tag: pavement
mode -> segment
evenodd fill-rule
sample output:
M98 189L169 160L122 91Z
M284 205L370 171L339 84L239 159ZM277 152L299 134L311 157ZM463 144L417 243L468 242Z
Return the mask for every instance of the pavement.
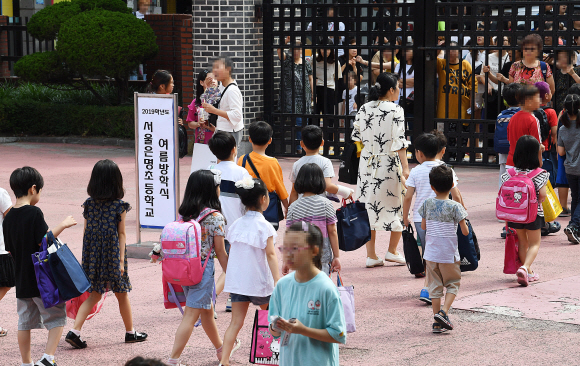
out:
M524 289L518 286L514 276L502 273L504 244L499 235L502 225L495 218L495 198L497 194L498 169L456 167L460 188L481 248L481 261L477 270L463 275L458 297L450 314L456 330L438 335L431 333L432 310L417 299L424 282L410 275L406 267L389 265L371 269L364 268L365 249L341 254L344 283L355 287L357 332L348 335L347 344L340 347L341 365L516 365L527 364L580 365L580 281L577 262L580 255L580 246L569 245L563 232L544 237L533 269L541 275L541 280ZM47 222L52 228L71 213L80 224L64 231L60 236L80 259L82 243L82 204L87 197L86 188L93 165L100 159L108 158L117 162L123 174L126 192L125 200L135 205L135 173L134 150L121 147L15 142L0 144L0 186L9 191L9 176L13 169L27 165L36 167L44 177L45 185L38 205L43 211ZM111 295L106 300L101 313L85 323L82 335L90 347L83 350L73 350L62 338L56 354L58 365L122 365L129 359L137 355L167 360L181 315L177 309L165 310L162 304L161 267L140 259L130 259L128 272L133 286L130 296L136 330L149 333L149 341L137 344L125 344L123 327L115 297ZM8 336L0 338L0 365L21 365L17 341L17 321L15 293L12 289L0 303L0 326L8 328ZM196 327L182 356L182 361L190 365L218 365L215 353L202 329ZM251 307L240 335L242 346L233 356L233 365L247 365L255 307ZM47 333L43 330L32 331L32 354L35 361L43 354ZM222 336L229 323L230 315L224 311L226 295L222 293L217 300L218 328ZM127 214L127 243L136 241L135 210ZM183 191L189 172L191 157L180 159L181 187ZM382 232L378 234L377 254L384 255L388 246L388 233ZM285 177L289 176L294 159L280 159ZM156 241L160 232L144 232L142 241ZM69 319L64 333L72 327L73 321ZM216 277L222 271L216 261ZM568 220L558 219L564 228Z

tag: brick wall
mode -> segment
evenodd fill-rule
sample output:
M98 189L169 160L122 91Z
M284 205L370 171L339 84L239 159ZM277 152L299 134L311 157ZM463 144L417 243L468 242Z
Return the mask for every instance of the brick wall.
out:
M243 113L246 127L252 122L263 119L263 34L262 23L254 20L254 5L261 2L261 0L221 0L217 2L213 0L196 0L192 8L193 20L193 40L194 72L197 73L206 68L211 68L211 61L221 55L230 57L234 62L234 69L233 78L237 81L244 99L244 106Z
M8 55L8 31L0 31L0 55ZM0 63L0 78L10 77L9 63L6 61ZM8 16L0 16L0 25L8 25Z

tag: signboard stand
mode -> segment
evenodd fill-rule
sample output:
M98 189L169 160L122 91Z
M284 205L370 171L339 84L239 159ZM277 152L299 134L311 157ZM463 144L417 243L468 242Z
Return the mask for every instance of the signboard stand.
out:
M177 220L178 215L179 201L179 151L178 124L177 120L178 112L177 94L151 94L135 93L135 161L136 183L136 235L137 239L136 244L127 245L127 257L149 259L148 254L156 242L141 242L141 232L146 230L160 232L167 223Z

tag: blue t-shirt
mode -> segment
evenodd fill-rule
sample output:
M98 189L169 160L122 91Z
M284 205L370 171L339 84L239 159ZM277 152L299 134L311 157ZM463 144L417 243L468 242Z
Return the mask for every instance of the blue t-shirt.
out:
M307 327L317 329L326 329L333 338L342 344L346 343L346 325L342 303L337 288L328 276L322 272L306 283L298 283L295 279L295 272L288 275L279 280L271 296L269 306L269 318L280 316L285 319L296 318ZM280 366L298 365L305 366L334 366L339 365L339 350L338 343L326 343L302 335L292 334L287 346L280 346Z

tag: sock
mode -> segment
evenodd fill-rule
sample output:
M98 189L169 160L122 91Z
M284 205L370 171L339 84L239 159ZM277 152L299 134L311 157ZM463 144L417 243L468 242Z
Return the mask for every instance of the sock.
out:
M222 351L223 345L221 347L217 348L216 347L216 352L221 352Z
M52 364L54 361L54 355L49 355L45 353L44 352L42 359L45 359L51 362Z
M179 358L175 359L173 358L169 358L168 361L168 365L177 365L179 361Z
M133 331L126 331L127 335L128 334L134 335L135 334L135 330L131 330Z
M21 363L21 366L34 366L34 363Z
M77 330L73 329L71 329L70 332L71 332L77 336L80 336L81 332Z

